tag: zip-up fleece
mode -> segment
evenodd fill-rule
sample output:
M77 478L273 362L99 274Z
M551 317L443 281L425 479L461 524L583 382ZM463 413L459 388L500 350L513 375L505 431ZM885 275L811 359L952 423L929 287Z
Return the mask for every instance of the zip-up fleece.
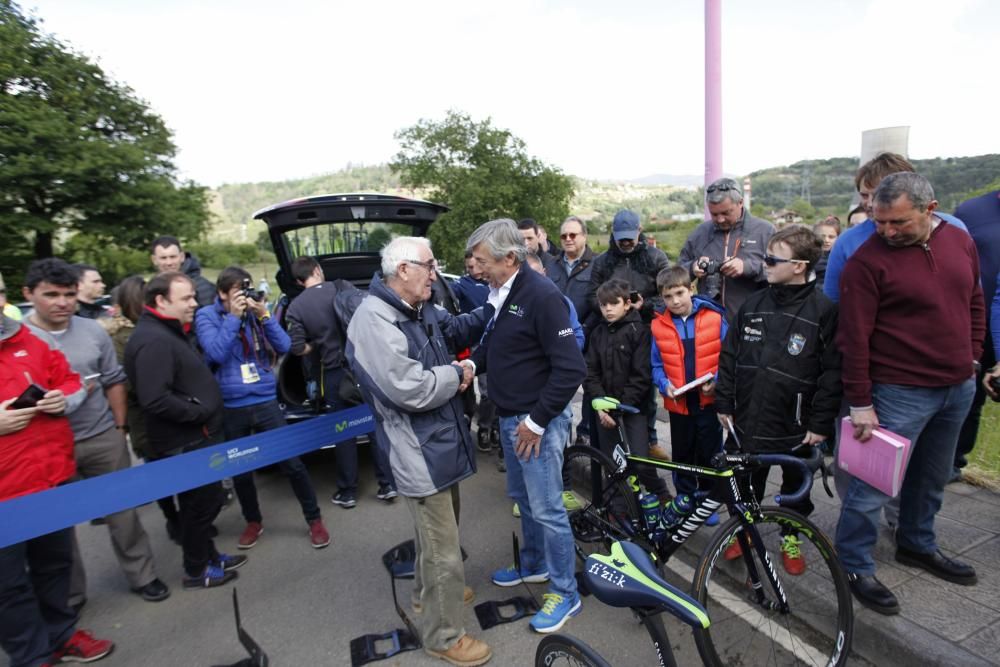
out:
M981 357L986 325L977 251L971 236L943 220L933 231L926 244L893 248L876 234L870 238L847 261L840 281L841 317L844 324L838 333L838 345L844 352L844 393L852 407L872 406L871 383L898 384L925 387L944 387L961 383L973 375L973 361Z
M544 429L552 419L562 413L586 377L586 366L569 319L569 305L553 281L523 265L516 275L508 295L482 343L472 356L479 373L489 373L490 396L502 417L528 414L536 425Z
M476 471L473 443L464 415L462 396L458 392L463 370L451 364L454 358L448 351L449 344L465 347L478 341L492 308L476 310L469 314L453 316L441 307L425 303L414 309L407 304L376 275L369 287L369 293L354 312L347 330L346 357L364 396L375 417L377 445L387 454L398 491L405 496L418 498L432 495L472 475Z
M739 310L729 329L720 356L715 405L718 413L733 415L737 432L745 451L787 451L801 442L807 431L831 437L841 401L841 357L834 343L837 326L837 308L812 281L803 285L772 285L751 295Z

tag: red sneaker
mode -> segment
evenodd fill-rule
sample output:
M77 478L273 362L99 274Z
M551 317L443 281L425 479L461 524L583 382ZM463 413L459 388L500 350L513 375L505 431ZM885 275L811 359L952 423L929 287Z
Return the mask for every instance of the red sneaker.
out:
M801 541L796 535L784 535L781 548L783 564L784 568L789 575L796 576L800 575L806 570L806 563L800 549Z
M328 532L323 523L322 519L316 519L309 522L309 531L311 543L314 548L323 548L329 545L331 540Z
M731 539L729 544L723 552L723 556L725 560L730 561L735 560L742 557L743 552L739 541L735 535Z
M114 645L110 640L95 639L87 630L77 630L66 643L56 651L53 657L58 662L77 662L88 663L100 660L112 652Z
M246 527L238 541L238 548L243 549L250 549L256 544L260 536L263 532L263 528L260 522L248 522Z

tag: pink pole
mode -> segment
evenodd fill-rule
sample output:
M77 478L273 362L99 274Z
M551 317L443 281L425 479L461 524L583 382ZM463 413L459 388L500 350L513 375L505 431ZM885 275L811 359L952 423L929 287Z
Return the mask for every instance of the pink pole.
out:
M722 112L721 108L722 98L721 83L722 75L721 52L721 0L705 0L705 187L723 175L722 138ZM706 204L706 218L708 217Z

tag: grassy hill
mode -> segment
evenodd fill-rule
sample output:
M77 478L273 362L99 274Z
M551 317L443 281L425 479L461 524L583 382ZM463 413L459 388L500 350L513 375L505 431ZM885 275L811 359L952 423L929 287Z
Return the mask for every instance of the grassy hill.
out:
M355 192L372 192L427 198L427 192L401 188L399 178L386 166L349 166L341 171L309 178L275 182L224 185L212 191L211 209L216 219L209 233L209 241L255 242L264 227L263 223L251 220L253 213L266 206L298 197L321 194ZM700 187L626 182L612 182L575 178L575 193L569 209L586 221L592 235L606 234L615 210L629 208L638 212L647 226L697 215L702 211L703 192ZM750 174L755 210L764 212L790 207L801 199L819 214L834 213L844 218L854 194L853 176L857 168L857 158L840 157L823 160L807 160L790 165L759 170ZM943 211L951 211L972 192L985 188L1000 177L1000 154L915 161L915 168L931 180ZM672 246L673 237L692 225L684 223L670 229L664 239Z

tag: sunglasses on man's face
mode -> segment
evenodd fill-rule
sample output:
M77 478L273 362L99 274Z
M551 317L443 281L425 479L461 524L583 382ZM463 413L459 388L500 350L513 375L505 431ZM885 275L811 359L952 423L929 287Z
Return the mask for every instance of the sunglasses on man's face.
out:
M804 263L808 264L808 260L794 259L788 259L777 257L769 254L764 257L764 263L768 266L774 266L785 263Z
M581 234L573 233L564 233L560 235L560 238L565 241L566 240L573 240L577 238Z
M725 182L708 186L706 193L710 194L716 192L725 192L730 191L739 192L741 191L738 185L733 182Z

